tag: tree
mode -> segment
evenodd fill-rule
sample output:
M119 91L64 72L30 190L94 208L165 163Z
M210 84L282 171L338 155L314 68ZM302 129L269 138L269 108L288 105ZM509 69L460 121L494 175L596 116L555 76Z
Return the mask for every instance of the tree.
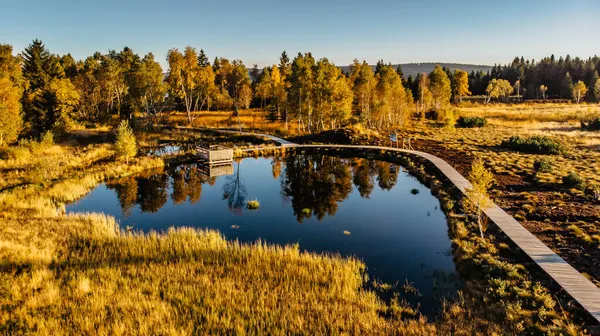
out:
M581 81L578 81L572 88L572 96L576 101L578 103L586 96L588 89L586 85Z
M137 105L144 109L147 115L155 115L161 111L160 104L164 101L167 90L167 88L163 80L163 76L162 69L159 63L155 61L153 53L148 53L142 60L134 75L133 87L131 89L137 101Z
M283 51L280 57L280 62L278 66L281 76L282 86L278 100L278 105L283 107L283 111L284 115L286 130L288 126L288 118L289 114L288 107L288 94L289 84L288 78L291 73L291 67L290 60L286 52L287 51Z
M404 75L403 70L401 66L402 65L397 65L396 70L396 72L400 78L403 85L404 86L406 87L407 84L406 79Z
M361 122L366 123L370 128L372 125L371 115L374 103L375 89L377 82L374 75L372 67L365 61L361 63L355 59L351 67L350 76L350 80L352 84L354 96L354 107L358 117Z
M10 143L16 140L22 126L21 105L20 101L22 96L22 80L20 63L18 58L12 55L12 46L8 45L0 45L0 147L6 143Z
M432 93L429 89L429 77L425 74L419 74L416 81L417 85L417 103L416 105L417 109L417 113L422 121L425 117L425 113L431 108L433 99Z
M34 40L23 52L21 56L23 60L23 76L28 81L29 91L33 91L43 88L54 78L64 77L64 72L57 58L50 54L41 40Z
M548 90L547 86L546 86L543 84L541 84L539 88L541 96L542 96L542 99L546 99L546 93Z
M292 113L298 124L298 132L302 131L306 128L311 132L312 106L312 95L314 83L314 76L313 71L315 63L313 56L309 53L301 54L299 53L292 62L290 76L288 77L289 85L288 99Z
M600 78L597 71L594 71L589 83L589 87L588 96L587 94L588 101L595 103L600 102Z
M19 57L13 55L13 49L11 45L4 44L0 44L0 76L7 77L14 84L20 87L24 86L21 66L21 62Z
M231 65L230 71L227 74L227 81L229 94L233 99L235 109L236 107L249 105L249 100L252 96L251 83L248 70L241 60L234 60Z
M454 76L456 84L456 89L455 96L461 101L462 97L471 95L471 92L469 90L469 82L468 73L462 70L458 69L457 68L454 72Z
M572 99L573 97L573 81L571 76L569 72L567 72L562 82L562 87L561 94L562 98L568 99Z
M203 49L201 49L198 55L198 66L203 67L210 66L210 62Z
M23 60L23 76L26 80L28 84L24 97L24 116L31 129L40 134L53 126L56 109L54 95L50 88L50 84L53 80L63 78L64 72L57 57L53 55L47 50L42 42L38 40L34 40L24 51L21 56Z
M257 81L255 87L254 93L260 101L260 106L262 110L265 106L265 102L271 97L271 89L272 85L271 81L272 79L271 74L271 67L266 67L259 76Z
M137 147L135 135L133 133L132 129L131 129L127 120L122 120L118 127L116 144L115 145L117 156L118 157L126 160L126 163L137 154Z
M246 109L250 109L250 104L252 100L252 90L250 85L243 85L240 90L239 95L239 104Z
M199 102L206 103L210 92L212 83L214 84L214 74L211 70L209 64L201 68L198 64L198 57L194 48L187 46L183 55L176 49L169 50L167 57L170 69L167 79L171 94L178 98L183 100L186 110L189 124L195 119L192 115L193 108L198 108Z
M490 101L493 97L501 100L506 101L514 89L512 85L507 80L501 79L492 79L489 83L486 89L487 99L486 103Z
M482 159L478 157L472 164L470 173L468 179L471 183L472 186L465 190L466 197L463 200L463 206L466 212L475 213L477 218L477 222L482 239L485 230L482 220L482 211L487 208L488 208L492 203L487 192L494 182L494 175L486 168Z
M428 75L429 81L429 90L431 91L432 97L433 108L437 110L443 109L449 105L452 93L450 80L445 72L441 66L437 65L436 66L433 71Z
M45 117L45 129L50 129L55 126L59 125L63 126L67 126L71 124L74 118L73 112L79 104L80 95L76 88L69 79L65 78L54 79L50 82L48 90L47 89L48 96L51 100L51 104L54 108L48 111Z
M412 95L407 93L403 85L400 77L390 64L381 67L380 71L376 76L377 83L375 93L375 111L374 116L376 125L379 127L387 126L388 127L403 127L409 119L410 113L413 104Z
M21 100L21 89L12 82L8 76L3 76L0 72L0 147L4 146L5 143L10 143L16 140L22 124L20 98Z
M327 123L333 128L344 122L350 117L352 109L352 92L347 78L342 74L341 70L328 60L324 58L318 61L314 67L314 84L312 97L314 98L314 110L315 112L313 116L315 128L319 130L325 129L325 123Z

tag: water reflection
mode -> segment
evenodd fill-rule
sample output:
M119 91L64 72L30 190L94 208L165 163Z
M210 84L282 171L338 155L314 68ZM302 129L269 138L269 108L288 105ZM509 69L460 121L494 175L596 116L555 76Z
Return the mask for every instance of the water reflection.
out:
M335 216L339 203L344 201L352 190L353 183L356 187L362 198L369 198L375 186L374 181L376 176L379 187L383 190L389 190L396 185L398 177L398 172L394 165L386 162L368 160L355 158L351 159L313 155L305 155L303 156L292 156L287 158L284 178L282 182L282 194L291 199L292 207L299 222L306 218L310 218L314 214L319 221L326 215Z
M290 202L295 216L298 222L314 216L321 221L326 215L332 216L336 214L339 204L348 198L354 185L362 198L369 198L375 186L375 180L381 190L390 190L396 185L398 178L398 168L391 163L356 158L350 159L316 155L301 155L303 156L275 157L271 159L272 177L280 180L280 191L283 199ZM159 170L151 170L134 177L129 177L107 183L107 187L115 192L124 215L129 216L133 207L138 204L142 212L155 213L167 204L169 196L174 204L190 203L195 204L201 200L203 184L214 185L218 177L209 175L226 175L222 190L222 198L227 201L227 206L232 213L242 214L248 195L242 172L243 162L239 161L234 165L209 167L199 164L183 164L166 172Z
M223 187L223 199L226 200L229 208L232 212L237 214L241 214L246 201L247 194L247 190L245 185L241 176L241 161L236 164L235 174L226 177L226 181Z

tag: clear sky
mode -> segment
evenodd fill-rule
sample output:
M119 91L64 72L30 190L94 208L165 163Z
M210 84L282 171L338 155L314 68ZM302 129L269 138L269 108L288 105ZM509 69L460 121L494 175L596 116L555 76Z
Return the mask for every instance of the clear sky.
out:
M176 47L182 49L188 45L204 49L211 60L216 56L243 60L248 67L255 63L261 66L277 63L280 52L286 49L291 58L299 52L310 51L317 57L327 57L338 65L347 65L355 58L374 63L379 59L394 63L423 62L450 62L484 64L507 63L515 56L538 59L551 54L586 57L600 54L600 0L375 0L309 0L297 1L275 0L232 0L228 1L176 0L167 1L157 0L26 0L13 1L1 0L0 43L12 44L18 53L35 38L41 39L54 54L70 53L77 59L82 59L98 51L103 53L128 46L141 55L152 51L164 67L167 49Z

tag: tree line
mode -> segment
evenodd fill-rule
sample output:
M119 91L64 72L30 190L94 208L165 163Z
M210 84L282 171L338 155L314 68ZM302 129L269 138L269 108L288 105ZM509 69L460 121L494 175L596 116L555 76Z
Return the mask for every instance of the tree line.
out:
M164 71L151 53L141 56L126 46L120 51L112 50L105 54L97 52L83 60L76 61L70 54L62 55L52 54L40 40L34 40L21 54L14 55L11 45L0 45L0 145L15 141L19 135L39 136L50 130L58 132L75 124L86 125L107 124L114 115L127 119L137 112L151 117L164 111L179 110L187 112L188 122L192 123L199 110L235 110L254 107L269 111L270 118L294 124L300 132L310 132L339 127L349 123L360 123L371 128L396 128L405 126L415 114L422 117L429 111L441 111L471 95L485 95L488 101L492 99L505 100L514 93L527 98L559 98L596 102L600 99L599 58L546 58L538 63L517 57L510 65L496 66L488 73L479 72L468 74L461 70L452 71L438 66L431 72L405 78L401 68L379 61L374 68L355 59L347 74L326 58L315 59L310 52L297 54L292 60L284 50L277 64L260 69L256 65L249 70L242 61L216 57L212 63L203 50L187 47L182 51L172 48L167 55L168 71Z
M578 57L573 58L569 56L556 58L553 54L537 62L533 60L526 60L522 57L517 57L508 65L496 65L487 73L480 71L476 73L472 72L469 76L469 85L474 95L486 95L489 83L494 80L498 81L503 80L511 84L515 94L522 96L527 99L545 99L549 98L573 100L577 102L584 101L595 103L600 102L600 79L598 73L600 69L600 57L596 56L584 60Z

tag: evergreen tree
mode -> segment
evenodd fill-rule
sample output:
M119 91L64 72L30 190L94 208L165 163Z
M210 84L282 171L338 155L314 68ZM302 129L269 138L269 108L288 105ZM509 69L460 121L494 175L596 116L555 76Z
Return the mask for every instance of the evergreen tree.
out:
M44 88L48 84L52 78L64 77L64 72L57 59L51 55L42 42L42 41L36 39L22 52L23 66L23 75L29 84L29 91L32 92L38 89Z
M592 78L591 78L588 86L589 90L587 98L589 102L596 103L600 102L600 78L597 71L594 71Z
M379 74L386 65L384 61L381 59L380 61L379 59L375 67L374 73L375 75Z
M201 49L198 55L198 64L200 67L204 67L211 64L208 58L203 49Z
M38 134L48 130L53 126L57 119L57 111L59 102L57 100L56 94L50 86L53 81L64 77L64 72L60 64L59 58L53 55L47 50L42 42L38 40L34 40L24 51L22 55L23 63L23 76L29 84L23 102L25 121L29 123L31 130Z
M250 78L253 84L259 79L260 75L260 71L257 64L254 64L252 69L250 72Z
M571 76L569 72L567 72L562 82L562 86L561 97L565 99L572 99L573 97L573 81Z
M412 76L413 75L409 75L405 83L405 87L408 89L412 90L414 85L414 80Z
M403 70L400 64L396 68L396 72L400 78L403 85L406 89L407 81L404 75Z

